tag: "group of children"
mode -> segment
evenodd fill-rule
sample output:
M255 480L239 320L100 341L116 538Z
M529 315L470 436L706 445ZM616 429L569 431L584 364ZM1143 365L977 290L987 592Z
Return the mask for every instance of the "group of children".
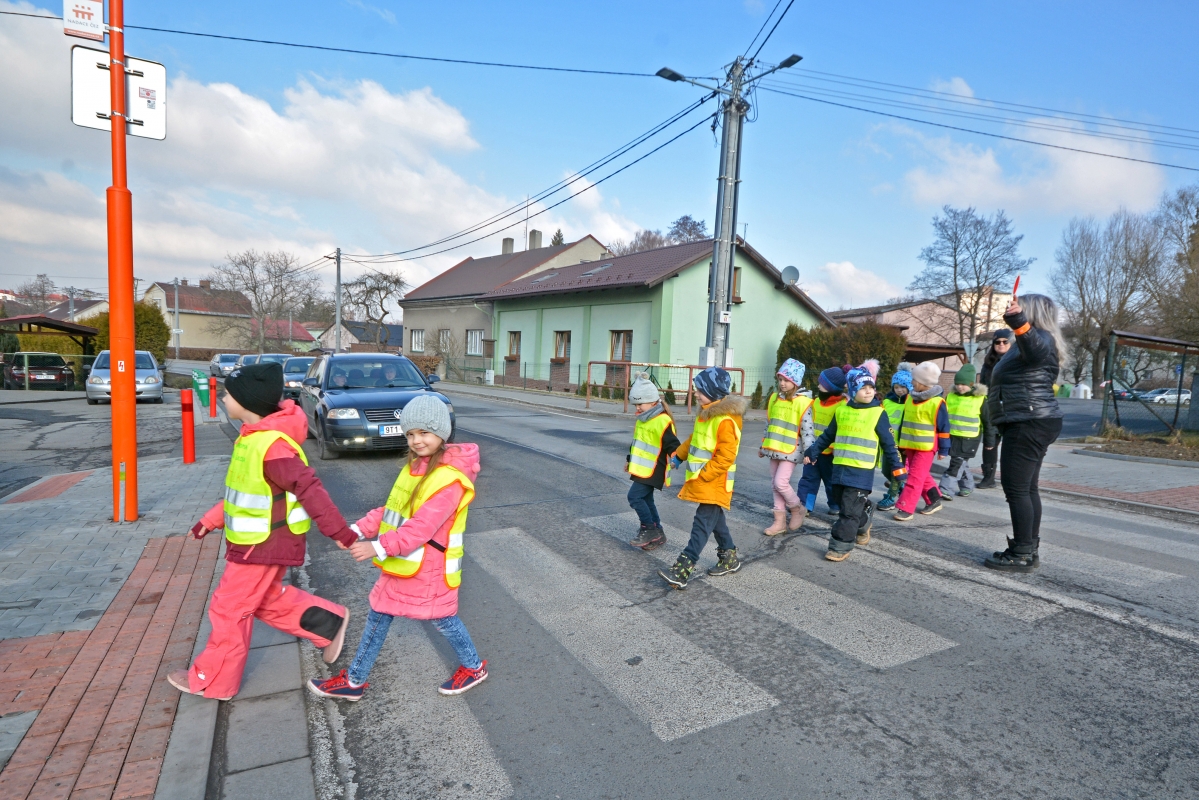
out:
M904 522L942 510L943 502L970 495L975 487L969 461L976 455L986 422L986 386L978 383L974 365L966 364L955 374L953 392L944 397L940 368L933 362L899 364L886 397L877 392L878 361L869 360L858 366L831 367L819 373L816 398L801 388L807 367L789 358L776 371L777 388L767 400L767 426L757 455L770 459L774 522L762 532L769 537L800 530L822 483L834 522L826 559L837 563L846 559L855 547L869 543L875 505L869 498L880 465L888 486L877 509L894 511L893 520ZM746 401L730 393L731 379L727 370L711 366L694 377L693 386L700 408L691 437L680 442L670 415L649 375L638 375L629 393L638 414L626 467L633 482L628 498L641 523L632 545L649 551L666 541L652 492L671 486L670 468L686 463L680 499L697 503L690 541L671 568L658 572L667 583L680 590L687 586L700 552L712 534L716 535L718 563L706 572L716 577L738 571L741 565L724 516L731 502ZM939 485L931 473L934 461L948 456L950 460ZM795 466L804 464L797 489L790 488Z

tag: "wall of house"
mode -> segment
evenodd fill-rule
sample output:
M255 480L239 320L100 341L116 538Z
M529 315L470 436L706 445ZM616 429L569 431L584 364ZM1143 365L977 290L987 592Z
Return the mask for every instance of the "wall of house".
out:
M470 301L437 301L435 305L425 305L421 303L402 303L404 330L404 352L420 355L434 355L439 329L450 329L458 341L460 349L464 348L468 329L483 330L485 339L492 337L493 323L490 311L491 303L474 303ZM425 330L425 348L423 352L411 350L412 330Z
M234 331L221 331L223 315L196 313L181 309L179 313L179 327L183 332L179 338L179 346L193 348L237 349L241 346ZM151 303L158 307L169 329L174 330L173 296L169 298L161 287L155 286L147 290L142 301ZM173 353L176 340L172 333L169 346ZM247 317L243 322L247 325L251 322Z

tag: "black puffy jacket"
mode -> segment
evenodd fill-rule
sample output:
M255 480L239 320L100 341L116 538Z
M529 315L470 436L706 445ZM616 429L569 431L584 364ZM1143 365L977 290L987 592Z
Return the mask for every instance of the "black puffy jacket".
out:
M1026 332L1016 335L1016 346L1010 349L995 365L990 376L987 408L991 425L1001 425L1033 419L1061 418L1063 414L1055 397L1053 387L1061 370L1052 338L1049 334L1036 328L1029 327ZM1019 331L1028 322L1021 312L1004 318L1013 331Z

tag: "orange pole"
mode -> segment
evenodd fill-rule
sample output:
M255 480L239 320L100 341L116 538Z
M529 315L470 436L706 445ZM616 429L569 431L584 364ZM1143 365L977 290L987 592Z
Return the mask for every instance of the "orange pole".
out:
M217 380L215 376L209 376L209 417L215 419L217 416L217 400L216 396L217 392Z
M183 460L185 464L195 463L194 420L192 389L182 389L180 395L182 411L183 440Z
M107 207L110 331L113 492L113 521L134 521L138 519L136 394L134 326L133 315L134 289L133 280L132 197L127 185L126 150L126 86L123 26L123 0L109 0L112 184L106 192Z

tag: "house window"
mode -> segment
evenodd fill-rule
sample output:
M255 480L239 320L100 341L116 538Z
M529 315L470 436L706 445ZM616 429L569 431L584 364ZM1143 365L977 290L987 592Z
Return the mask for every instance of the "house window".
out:
M450 329L440 329L438 332L438 343L439 353L445 355L450 355L452 348L452 334Z
M733 270L733 285L731 302L735 303L739 303L743 302L741 295L741 284L742 268L736 267Z
M483 355L483 330L468 330L466 332L466 345L465 354L468 356L479 356Z
M411 332L411 351L419 353L424 351L424 337L425 331L422 329L413 329Z
M555 357L569 359L570 355L571 339L571 331L555 331Z
M508 356L519 357L521 353L521 331L510 331L508 339L509 343L508 350Z
M632 355L632 330L614 330L609 332L611 333L611 361L631 361Z

